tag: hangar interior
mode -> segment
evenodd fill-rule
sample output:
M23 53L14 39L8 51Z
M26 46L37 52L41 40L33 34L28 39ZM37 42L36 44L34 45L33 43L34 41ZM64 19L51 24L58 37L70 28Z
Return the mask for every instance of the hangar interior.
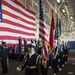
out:
M56 16L58 13L58 17L61 18L61 34L62 32L61 38L65 40L67 40L68 37L68 40L73 41L75 40L74 36L75 38L75 9L74 11L75 5L75 0L43 0L43 6L45 14L46 24L47 24L48 32L50 32L51 17L51 9L54 8L55 14L54 18L55 16L55 24L56 22ZM19 1L26 6L24 7L27 8L28 8L32 10L36 13L36 37L38 37L38 35L39 31L38 33L39 25L39 0L17 0Z

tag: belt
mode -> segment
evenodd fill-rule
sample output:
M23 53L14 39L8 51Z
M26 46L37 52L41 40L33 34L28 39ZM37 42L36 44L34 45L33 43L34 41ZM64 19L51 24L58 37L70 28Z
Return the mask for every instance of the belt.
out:
M26 66L26 68L30 69L34 69L38 67L34 66Z

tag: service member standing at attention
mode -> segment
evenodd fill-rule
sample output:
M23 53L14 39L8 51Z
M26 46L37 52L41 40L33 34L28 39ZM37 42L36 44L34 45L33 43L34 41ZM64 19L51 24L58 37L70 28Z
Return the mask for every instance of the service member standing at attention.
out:
M41 67L40 69L41 65L41 60L39 55L35 53L35 46L33 44L29 44L28 47L28 53L24 56L24 60L22 64L21 63L20 67L17 67L17 70L20 71L24 69L25 68L26 68L25 71L25 75L40 75L41 73Z
M55 40L54 42L54 46L53 59L53 63L52 67L53 65L54 75L57 75L58 69L58 49L57 44L57 40Z
M68 43L69 42L65 42L65 64L67 64L68 52L70 49Z
M8 65L7 60L9 52L8 53L8 48L5 42L2 41L1 52L1 57L2 69L2 73L4 74L8 73Z
M27 50L27 39L24 38L24 51L26 54Z
M59 52L58 50L59 54L59 62L60 60L59 65L59 71L63 71L62 70L63 58L63 53L62 44L62 40L60 39L59 38L57 42L58 46L58 48Z
M18 40L19 44L19 53L21 53L22 47L22 38L20 36Z

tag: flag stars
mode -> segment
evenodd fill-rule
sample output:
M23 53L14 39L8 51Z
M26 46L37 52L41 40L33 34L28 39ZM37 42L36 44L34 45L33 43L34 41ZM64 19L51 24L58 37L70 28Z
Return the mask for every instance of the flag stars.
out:
M44 18L44 11L42 5L44 4L40 4L40 19L44 21L45 21Z

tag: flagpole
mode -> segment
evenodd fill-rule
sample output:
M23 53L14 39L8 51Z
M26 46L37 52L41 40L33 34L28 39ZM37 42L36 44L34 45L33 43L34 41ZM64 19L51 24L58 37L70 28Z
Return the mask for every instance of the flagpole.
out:
M47 0L46 0L48 4L49 4L51 8L54 8L51 3ZM57 15L57 10L55 8L54 10ZM63 24L66 26L66 25L62 19ZM59 17L59 14L58 15ZM61 17L60 16L60 18L61 18Z
M49 41L51 49L54 50L54 31L56 27L54 19L54 8L52 8L52 17L50 30L50 36Z
M25 1L25 10L26 8L26 0Z

